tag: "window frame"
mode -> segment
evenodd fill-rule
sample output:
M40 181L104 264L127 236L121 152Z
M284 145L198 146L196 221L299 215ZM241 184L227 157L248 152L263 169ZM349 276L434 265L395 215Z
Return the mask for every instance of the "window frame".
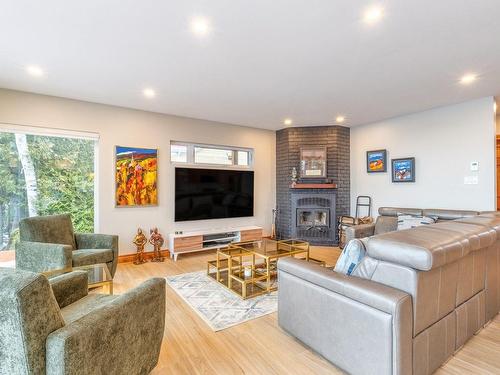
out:
M187 166L206 167L224 169L234 169L253 170L254 162L254 148L249 148L233 146L219 145L196 143L181 141L171 141L170 144L169 156L171 165L176 166ZM232 164L203 163L195 162L195 148L207 148L228 151L232 151ZM171 147L172 145L181 146L185 146L187 159L186 162L176 161L172 161ZM247 152L248 156L248 165L238 165L238 153L239 151Z
M94 226L94 233L100 233L100 224L99 215L100 211L99 200L99 180L100 174L99 161L100 139L100 134L92 131L82 131L42 126L26 125L4 122L0 122L0 132L11 133L15 133L38 136L66 138L81 139L93 141L94 145Z

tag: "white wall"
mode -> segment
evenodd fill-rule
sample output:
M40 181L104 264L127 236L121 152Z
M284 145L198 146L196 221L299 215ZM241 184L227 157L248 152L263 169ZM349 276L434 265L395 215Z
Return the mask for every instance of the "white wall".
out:
M8 123L21 125L46 127L99 133L98 172L98 231L102 233L118 234L120 238L120 255L135 252L131 241L138 226L148 229L157 225L165 235L176 230L184 231L235 226L256 225L264 227L265 235L270 232L272 209L275 205L275 132L265 130L128 109L46 96L0 89L0 123ZM223 219L175 223L173 219L174 211L174 168L170 165L169 148L171 140L236 146L254 148L255 190L254 218ZM142 208L114 208L114 149L115 145L151 148L159 148L159 206Z
M373 200L373 215L377 217L377 209L381 206L398 206L402 207L494 210L496 206L495 157L495 118L493 110L493 98L489 97L456 105L439 108L419 113L352 128L351 133L351 162L352 210L354 214L355 200L358 195L370 195ZM390 158L416 157L416 183L391 183ZM372 174L366 173L366 150L387 149L388 155L388 173ZM478 185L464 185L464 177L477 175L479 180ZM480 163L479 172L470 172L470 164L473 160Z

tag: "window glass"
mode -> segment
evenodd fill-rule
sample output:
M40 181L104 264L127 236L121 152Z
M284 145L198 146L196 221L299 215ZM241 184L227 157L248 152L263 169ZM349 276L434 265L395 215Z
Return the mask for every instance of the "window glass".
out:
M92 232L94 228L94 174L95 140L64 137L22 134L0 131L0 250L14 250L16 243L19 239L19 221L23 218L33 216L66 213L71 214L75 231L82 232Z
M207 165L215 165L232 166L240 168L251 168L253 161L253 150L227 146L217 146L171 141L171 163L181 163Z
M234 164L233 163L233 151L231 150L201 147L195 147L194 163L198 163L211 164L230 165Z
M171 144L171 161L174 162L187 162L187 146L185 145Z
M247 151L238 151L237 154L237 159L238 165L243 166L248 166L249 164L249 152Z

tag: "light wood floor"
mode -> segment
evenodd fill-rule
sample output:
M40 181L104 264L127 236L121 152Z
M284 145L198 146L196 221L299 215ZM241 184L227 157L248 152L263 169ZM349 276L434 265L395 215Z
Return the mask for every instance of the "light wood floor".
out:
M277 323L277 313L272 314L214 333L191 308L171 289L167 285L167 305L165 334L158 365L152 374L156 375L163 374L188 375L201 374L254 374L258 375L273 374L342 374L342 372L280 329ZM494 321L473 338L446 364L437 373L441 375L464 374L500 374L500 319L498 315ZM181 256L176 263L168 259L163 263L148 263L138 266L129 263L119 264L114 283L115 294L119 294L154 276L162 277L205 269L207 261L214 258L214 253L199 253ZM323 259L330 265L334 264L339 254L339 250L334 248L316 248L312 249L311 255L316 258Z

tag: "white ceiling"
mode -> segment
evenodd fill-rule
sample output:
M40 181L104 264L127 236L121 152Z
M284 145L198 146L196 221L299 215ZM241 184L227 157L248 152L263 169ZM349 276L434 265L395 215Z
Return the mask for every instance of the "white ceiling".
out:
M213 0L209 1L109 0L0 0L0 87L46 94L178 115L270 129L283 128L283 118L292 117L295 126L332 124L339 113L347 116L347 125L352 126L471 99L500 93L500 0L399 0L374 2L370 0ZM210 19L213 31L206 39L193 35L188 28L192 17L201 15ZM384 17L378 24L368 25L362 21L363 11L375 3L384 7ZM477 72L481 77L474 85L464 86L457 83L458 78L467 72ZM26 75L25 66L36 63L46 71L46 77L36 78ZM156 99L147 99L142 94L143 87L153 87L157 93Z

